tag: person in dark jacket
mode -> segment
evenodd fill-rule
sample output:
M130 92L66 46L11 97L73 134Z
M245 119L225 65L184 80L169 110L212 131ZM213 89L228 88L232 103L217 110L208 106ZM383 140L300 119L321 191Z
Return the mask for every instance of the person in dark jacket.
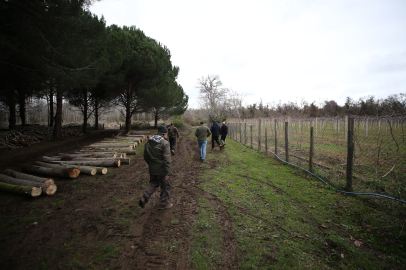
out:
M176 139L178 138L179 140L179 134L178 130L174 125L172 122L167 128L168 128L168 139L169 137L170 148L172 155L175 155Z
M159 202L159 209L165 209L170 208L174 205L169 202L172 187L171 180L171 156L170 145L167 139L167 135L168 131L166 127L162 126L158 126L158 133L154 135L146 142L144 152L144 159L149 166L150 182L143 195L143 198L139 201L139 205L143 208L157 188L160 187L161 191Z
M221 135L221 139L220 141L224 147L225 143L226 145L226 139L228 132L228 128L225 123L226 122L223 122L221 127L220 129Z
M214 143L216 142L220 149L221 151L223 148L224 147L220 144L219 140L220 130L220 126L215 122L217 121L213 121L213 125L212 125L210 130L212 134L212 149L213 151L215 146Z

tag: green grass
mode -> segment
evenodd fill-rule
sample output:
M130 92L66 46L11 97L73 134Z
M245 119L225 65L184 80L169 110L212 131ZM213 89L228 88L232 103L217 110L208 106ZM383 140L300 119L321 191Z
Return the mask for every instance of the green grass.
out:
M218 223L216 217L215 210L205 198L199 198L199 206L200 206L197 223L193 225L193 230L191 231L192 247L190 251L192 265L197 269L217 269L216 265L220 263L222 259L221 255L222 237L221 227Z
M246 269L384 269L390 265L401 268L406 265L406 234L402 228L405 210L404 205L393 205L395 208L393 212L380 208L361 197L346 196L329 189L325 184L299 171L266 156L243 148L234 141L228 140L226 150L220 159L208 153L208 159L216 158L218 165L216 170L206 172L201 178L200 187L220 199L231 215L235 234L238 241L239 269ZM196 253L192 253L195 267L199 269L209 269L218 262L218 258L210 258L205 249L199 250L200 246L210 249L212 245L206 242L210 235L218 233L219 228L213 229L215 224L203 222L200 228L196 227L193 236ZM208 219L209 213L199 213L199 221ZM355 239L363 242L359 248L355 244Z

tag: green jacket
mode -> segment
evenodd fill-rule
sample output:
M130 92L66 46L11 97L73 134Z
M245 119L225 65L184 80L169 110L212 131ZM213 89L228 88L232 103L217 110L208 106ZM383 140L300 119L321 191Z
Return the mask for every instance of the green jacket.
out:
M208 138L211 134L211 132L209 128L203 124L202 124L196 129L195 134L196 138L197 136L198 141L202 141L207 140L207 136Z
M162 176L171 175L171 159L170 144L161 134L157 134L153 136L146 142L144 152L144 159L147 163L149 167L149 172L151 175Z

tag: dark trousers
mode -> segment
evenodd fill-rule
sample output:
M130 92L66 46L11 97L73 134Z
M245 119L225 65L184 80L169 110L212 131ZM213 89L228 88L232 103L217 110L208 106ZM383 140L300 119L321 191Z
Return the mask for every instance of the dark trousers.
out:
M176 144L176 136L170 136L169 139L170 146L170 150L175 150Z
M221 137L221 142L222 140L225 144L225 142L227 135L228 134L222 134Z
M212 136L212 148L216 147L214 146L214 142L216 142L220 147L219 136Z
M150 175L150 181L148 186L143 195L143 196L147 202L159 186L161 190L159 204L161 206L165 206L169 204L169 200L171 193L172 186L170 176L168 180L165 180L165 176L162 176Z

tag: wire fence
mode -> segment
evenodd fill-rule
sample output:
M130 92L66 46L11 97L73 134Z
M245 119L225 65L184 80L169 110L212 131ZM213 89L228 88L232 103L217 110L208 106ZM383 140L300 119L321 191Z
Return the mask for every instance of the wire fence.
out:
M378 193L402 200L406 200L406 166L405 117L371 118L367 117L324 118L294 119L286 116L286 118L235 120L228 120L229 133L232 138L239 141L244 145L259 151L272 151L284 160L313 172L318 175L328 180L330 184L340 189L350 189L355 192Z

